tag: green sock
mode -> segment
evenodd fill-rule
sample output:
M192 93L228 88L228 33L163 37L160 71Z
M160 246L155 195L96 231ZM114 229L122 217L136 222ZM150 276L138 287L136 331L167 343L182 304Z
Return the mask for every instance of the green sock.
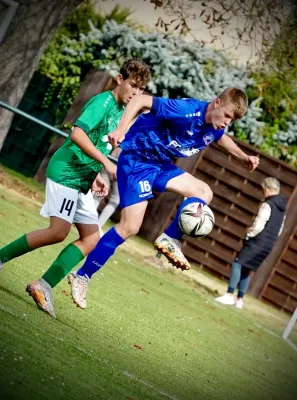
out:
M33 250L29 248L28 242L25 234L19 238L4 247L0 249L0 261L3 263L7 262L15 258L27 253Z
M78 247L73 244L70 244L64 248L61 252L57 258L45 273L42 277L49 285L53 288L62 280L66 277L69 272L82 260L83 260L84 256Z

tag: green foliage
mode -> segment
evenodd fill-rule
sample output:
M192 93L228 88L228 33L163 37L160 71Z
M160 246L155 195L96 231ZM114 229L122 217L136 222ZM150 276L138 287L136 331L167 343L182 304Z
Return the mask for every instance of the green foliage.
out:
M101 30L107 20L114 20L120 24L125 23L132 27L139 26L129 19L133 13L133 10L129 7L122 6L118 4L114 6L110 13L104 15L95 11L94 6L92 1L85 0L80 6L76 8L64 22L63 25L56 34L56 39L60 36L66 36L72 39L79 39L80 34L87 34L90 30L90 21L96 28Z
M297 67L296 34L291 30L283 31L271 52L266 69L249 71L232 65L228 57L222 53L196 43L186 42L174 35L163 35L159 33L130 28L135 26L129 19L132 9L115 6L109 15L102 16L94 11L91 4L83 4L69 17L51 42L40 62L38 68L41 73L52 79L53 83L45 95L43 106L50 107L58 101L59 105L56 112L56 124L60 123L73 101L87 72L91 67L109 71L111 75L115 76L123 60L130 56L141 57L152 69L152 81L149 86L151 93L159 96L180 97L193 97L211 101L226 86L237 86L246 90L251 104L247 115L231 127L230 133L242 140L252 144L269 154L297 166L297 132L294 126L294 116L297 112L297 86L296 81ZM281 55L284 48L283 44L287 39L286 48L291 49L286 57ZM129 25L121 24L128 21Z
M45 74L55 82L46 96L44 106L49 107L53 98L58 97L61 102L58 117L68 109L87 71L92 67L109 71L111 75L115 75L124 59L133 56L142 58L151 67L153 78L149 88L152 93L162 96L179 97L194 97L209 100L226 87L232 84L244 88L246 83L246 70L234 67L223 53L208 48L204 48L197 44L191 44L175 36L166 37L156 32L142 32L138 30L133 30L125 24L120 25L113 20L106 22L101 31L91 24L91 30L86 34L81 34L79 39L70 38L64 35L53 42L43 57L39 65L40 72Z
M262 111L256 121L261 121L265 124L254 132L254 136L247 136L247 141L252 144L256 144L260 149L274 157L279 158L289 163L294 166L297 166L297 125L297 82L296 78L297 72L297 32L296 28L297 18L297 8L294 8L295 11L289 17L286 25L281 31L271 50L267 60L266 69L256 70L252 71L250 75L254 82L252 86L248 87L247 91L250 101L261 98L258 104ZM241 138L242 132L236 133L237 126L234 130L237 137Z
M250 99L261 98L259 105L262 111L261 114L257 120L264 122L264 125L258 129L255 138L249 138L249 143L257 145L263 151L272 156L283 160L297 167L296 157L297 158L296 148L297 142L297 130L294 129L294 124L297 102L297 96L293 82L282 79L282 75L270 69L268 72L260 72L251 74L255 84L247 91ZM236 134L237 137L241 137Z
M81 84L88 70L92 65L99 69L101 65L100 60L94 60L94 56L91 51L82 52L80 38L83 38L90 30L91 25L101 30L107 20L115 20L120 24L124 22L132 26L137 26L129 18L132 13L131 7L124 7L117 5L113 8L109 14L103 15L95 12L91 2L86 1L71 14L65 21L62 27L58 30L41 59L38 66L38 71L52 80L52 84L46 93L43 102L43 107L47 108L51 107L53 103L58 101L59 105L56 112L56 125L60 124L78 92ZM70 45L74 51L66 54L63 50L66 45ZM112 49L108 49L109 53L112 57ZM106 55L106 61L108 62L110 56Z

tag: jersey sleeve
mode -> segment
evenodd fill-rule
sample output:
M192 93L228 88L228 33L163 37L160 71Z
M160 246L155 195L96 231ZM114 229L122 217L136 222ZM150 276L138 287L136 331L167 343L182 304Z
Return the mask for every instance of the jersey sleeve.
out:
M99 125L103 118L106 111L105 98L106 97L98 95L90 99L88 103L84 107L81 114L77 120L75 121L74 126L77 126L87 133L87 134L91 132L95 127Z
M225 134L224 129L219 129L221 130L215 130L214 133L214 138L215 136L214 142L216 142L220 140L224 134L224 132Z
M184 118L192 115L200 111L200 102L194 99L173 99L157 97L153 97L153 102L151 112L155 115L166 119L177 118Z

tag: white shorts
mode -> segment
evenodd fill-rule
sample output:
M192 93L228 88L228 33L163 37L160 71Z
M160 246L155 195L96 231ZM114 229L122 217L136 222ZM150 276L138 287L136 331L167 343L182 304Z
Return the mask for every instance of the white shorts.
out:
M86 194L83 194L76 190L59 184L47 178L46 185L46 200L40 211L40 215L44 217L50 217L55 216L67 221L70 223L91 224L98 225L98 216L91 191Z

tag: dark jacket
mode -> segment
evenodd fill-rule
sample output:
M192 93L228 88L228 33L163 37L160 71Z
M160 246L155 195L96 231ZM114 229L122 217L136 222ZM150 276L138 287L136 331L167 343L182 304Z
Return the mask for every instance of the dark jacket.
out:
M273 247L273 246L277 239L285 214L287 200L285 196L279 194L279 195L268 196L264 202L269 204L271 208L271 215L264 228L259 234L252 238L246 239L244 240L243 247L239 253L235 261L252 270L256 270L269 254Z

